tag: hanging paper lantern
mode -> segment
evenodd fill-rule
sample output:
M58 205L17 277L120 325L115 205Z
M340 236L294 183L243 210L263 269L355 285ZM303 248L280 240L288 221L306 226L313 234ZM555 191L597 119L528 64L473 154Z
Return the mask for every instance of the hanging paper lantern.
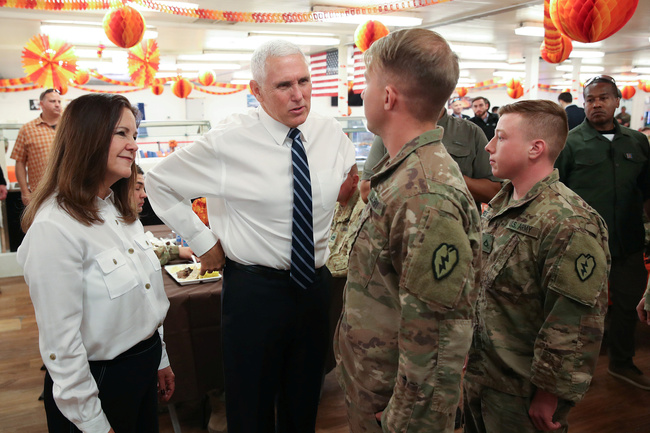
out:
M547 48L546 41L542 42L540 49L541 56L546 62L555 64L560 63L568 59L572 51L573 47L571 40L567 37L561 34L560 45L560 50L550 54Z
M554 25L559 31L573 40L585 43L590 43L600 41L609 37L621 29L633 15L638 5L639 0L550 0L550 15Z
M75 76L76 72L76 64L77 58L74 52L74 47L70 44L62 40L51 38L47 35L40 34L35 36L28 41L22 52L22 57L23 69L30 80L36 84L46 88L58 88Z
M202 222L207 226L209 226L209 221L208 216L206 198L202 196L201 198L195 199L192 203L192 209L197 215Z
M161 84L151 85L151 90L154 95L159 95L163 93L164 89L164 85Z
M105 15L103 22L103 26L106 36L117 46L123 48L130 48L137 44L142 40L145 30L145 21L143 16L135 8L128 6L124 6L110 11Z
M354 40L357 47L363 52L364 52L377 40L387 35L389 32L385 25L379 21L370 20L359 25L355 31Z
M78 85L82 85L86 84L89 80L90 76L88 71L84 69L79 69L76 74L73 80L74 83Z
M509 96L514 99L518 99L519 98L523 95L524 91L522 87L518 87L516 88L508 88L507 91L508 96Z
M630 99L635 95L636 91L634 87L630 86L624 86L622 90L621 91L622 98L626 100Z
M152 84L155 78L156 73L159 68L160 54L158 46L155 40L148 39L143 41L132 48L128 52L128 70L133 83L140 87L144 87Z
M192 91L193 87L190 81L184 78L180 78L174 82L171 87L172 91L177 97L182 98L187 98Z
M511 98L516 99L520 98L523 95L524 91L523 87L520 80L516 79L513 78L508 81L506 85L507 89L507 93Z
M546 61L550 63L560 63L568 58L573 48L572 44L569 38L561 34L555 26L550 16L550 0L544 0L544 39L540 47L541 57Z
M203 70L199 72L198 79L199 83L204 86L209 86L216 82L216 74L211 70Z
M646 92L650 92L650 81L646 81L640 80L639 83L638 88Z
M548 63L560 63L566 60L570 55L572 51L573 47L571 40L567 37L563 35L560 35L560 50L550 53L546 44L546 41L543 41L540 48L541 57Z
M462 98L463 97L468 94L468 89L465 87L461 87L457 89L458 96Z
M99 44L98 47L97 53L97 57L100 59L102 59L103 55L103 52L106 47L102 44Z

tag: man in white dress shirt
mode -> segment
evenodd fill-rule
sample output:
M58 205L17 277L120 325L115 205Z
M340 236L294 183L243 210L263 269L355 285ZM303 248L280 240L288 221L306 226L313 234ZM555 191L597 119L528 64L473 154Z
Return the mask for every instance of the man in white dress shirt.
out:
M307 61L298 46L282 41L274 41L258 47L251 61L253 77L250 88L262 107L245 114L232 115L194 143L166 158L147 174L146 185L152 206L160 218L184 238L195 253L201 257L202 271L221 270L225 265L222 301L222 347L224 360L228 429L229 433L252 432L314 432L321 379L328 341L329 272L326 267L328 234L339 189L355 159L354 147L334 119L310 114L311 80ZM315 277L305 288L292 283L292 232L294 209L294 186L291 149L298 141L304 146L308 163L313 215L313 250L311 272ZM209 230L191 210L190 199L206 195L210 226Z

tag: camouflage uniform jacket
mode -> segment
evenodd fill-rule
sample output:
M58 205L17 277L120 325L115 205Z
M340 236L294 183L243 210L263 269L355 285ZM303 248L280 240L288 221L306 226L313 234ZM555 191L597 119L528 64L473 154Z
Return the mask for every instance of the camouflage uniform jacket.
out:
M384 158L378 173L371 178L372 189L350 257L348 280L344 296L344 307L335 338L339 380L347 396L364 412L383 412L382 427L385 432L452 432L454 416L459 399L462 367L471 342L472 324L478 291L478 271L480 267L480 216L458 168L441 143L442 129L438 128L421 135L405 145L393 159Z
M330 255L326 264L333 277L346 277L348 270L348 260L350 250L360 223L360 215L366 204L360 199L360 193L357 189L344 207L337 202L330 232L329 245Z
M164 244L166 245L157 246L154 250L160 262L161 266L166 264L172 260L179 258L179 245Z
M608 247L607 230L604 221L585 201L559 181L559 173L555 170L539 182L520 200L512 200L512 184L508 181L493 199L483 215L483 229L481 291L477 309L477 323L465 379L515 396L530 397L538 387L560 398L574 402L581 400L589 387L599 353L607 304L607 281L611 259Z

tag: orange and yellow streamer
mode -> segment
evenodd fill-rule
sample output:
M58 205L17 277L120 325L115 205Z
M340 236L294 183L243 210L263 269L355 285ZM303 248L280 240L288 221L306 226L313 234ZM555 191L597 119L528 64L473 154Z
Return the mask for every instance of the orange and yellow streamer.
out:
M162 13L218 21L256 23L290 23L325 22L331 19L354 15L375 15L413 9L448 2L453 0L422 0L392 1L379 5L351 8L342 8L324 12L295 12L273 13L225 11L199 8L184 8L162 4L154 0L135 0L131 1L123 0L86 0L82 1L76 0L0 0L0 7L55 11L105 10L118 7L132 3L138 4Z

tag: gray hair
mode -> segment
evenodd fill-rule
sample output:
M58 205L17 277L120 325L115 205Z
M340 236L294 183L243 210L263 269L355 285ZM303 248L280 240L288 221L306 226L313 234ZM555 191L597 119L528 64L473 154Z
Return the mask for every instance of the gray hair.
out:
M278 39L266 42L259 46L254 52L251 59L251 70L253 78L258 84L262 85L266 77L266 61L268 57L283 57L293 55L301 55L307 65L308 63L304 54L298 46L288 41Z

